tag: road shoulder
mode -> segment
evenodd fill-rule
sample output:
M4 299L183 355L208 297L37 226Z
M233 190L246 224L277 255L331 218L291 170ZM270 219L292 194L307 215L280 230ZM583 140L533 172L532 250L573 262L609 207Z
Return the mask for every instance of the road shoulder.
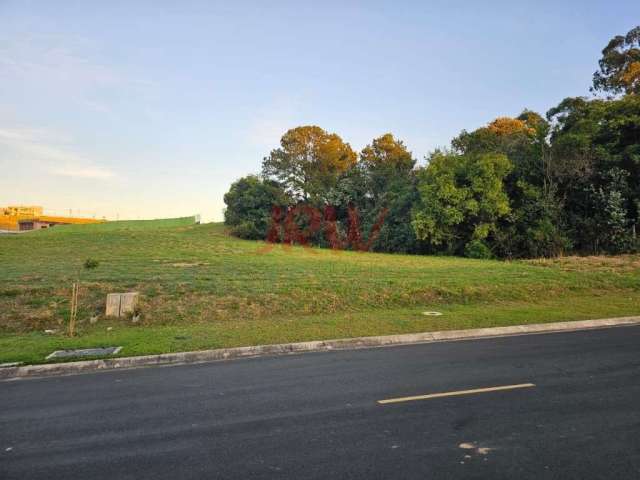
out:
M253 346L151 355L37 365L15 366L0 369L0 380L10 380L26 378L77 374L109 370L209 362L241 358L315 352L416 344L489 338L508 336L576 331L636 325L640 324L640 316L614 318L486 328L365 337Z

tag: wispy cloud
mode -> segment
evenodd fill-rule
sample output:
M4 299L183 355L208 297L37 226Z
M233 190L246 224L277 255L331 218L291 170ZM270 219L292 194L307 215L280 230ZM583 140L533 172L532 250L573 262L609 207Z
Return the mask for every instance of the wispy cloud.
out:
M121 75L112 68L92 59L87 53L87 46L82 39L71 37L67 38L59 35L49 35L40 33L13 39L0 46L0 77L8 82L17 81L27 84L35 84L48 91L63 94L68 98L75 96L81 101L97 88L121 85L124 81Z
M119 93L131 90L135 92L156 85L153 81L140 77L125 67L115 65L101 56L99 46L89 39L71 35L32 33L0 43L0 79L7 85L18 84L33 90L35 95L53 96L70 100L82 107L103 114L113 114L113 108L106 99L113 92Z
M99 167L66 167L58 169L53 169L50 173L60 176L96 179L106 179L114 177L115 175L112 171Z
M92 179L108 179L115 176L114 172L93 162L69 147L70 142L68 137L47 130L6 128L0 128L0 146L6 149L24 161L36 163L52 175Z

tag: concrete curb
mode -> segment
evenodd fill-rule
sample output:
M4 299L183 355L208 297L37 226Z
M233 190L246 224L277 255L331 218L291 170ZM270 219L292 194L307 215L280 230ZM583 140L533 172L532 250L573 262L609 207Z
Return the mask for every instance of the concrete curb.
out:
M131 357L127 357L53 364L19 366L0 369L0 380L76 374L117 369L126 369L150 366L175 365L208 362L250 357L281 355L296 353L367 348L486 338L506 336L587 330L618 326L640 325L640 316L603 319L487 328L366 337L242 347Z

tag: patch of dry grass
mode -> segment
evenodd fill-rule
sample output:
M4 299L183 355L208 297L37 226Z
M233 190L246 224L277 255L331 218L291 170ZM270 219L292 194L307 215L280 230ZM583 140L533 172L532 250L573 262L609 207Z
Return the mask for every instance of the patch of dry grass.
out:
M570 256L551 259L538 259L528 260L525 262L534 265L551 267L566 271L584 271L595 272L593 271L620 273L636 273L640 272L640 255L636 254L628 254L630 255L607 256Z

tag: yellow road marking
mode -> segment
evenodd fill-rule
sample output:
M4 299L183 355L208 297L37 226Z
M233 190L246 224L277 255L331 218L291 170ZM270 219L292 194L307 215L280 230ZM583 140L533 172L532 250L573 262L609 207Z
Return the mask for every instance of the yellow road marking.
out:
M380 400L376 403L381 404L387 404L429 399L453 396L458 396L471 394L491 392L526 388L535 387L535 384L531 383L523 383L525 384L520 384L473 389L469 390L456 391L430 394L414 396L395 398Z

